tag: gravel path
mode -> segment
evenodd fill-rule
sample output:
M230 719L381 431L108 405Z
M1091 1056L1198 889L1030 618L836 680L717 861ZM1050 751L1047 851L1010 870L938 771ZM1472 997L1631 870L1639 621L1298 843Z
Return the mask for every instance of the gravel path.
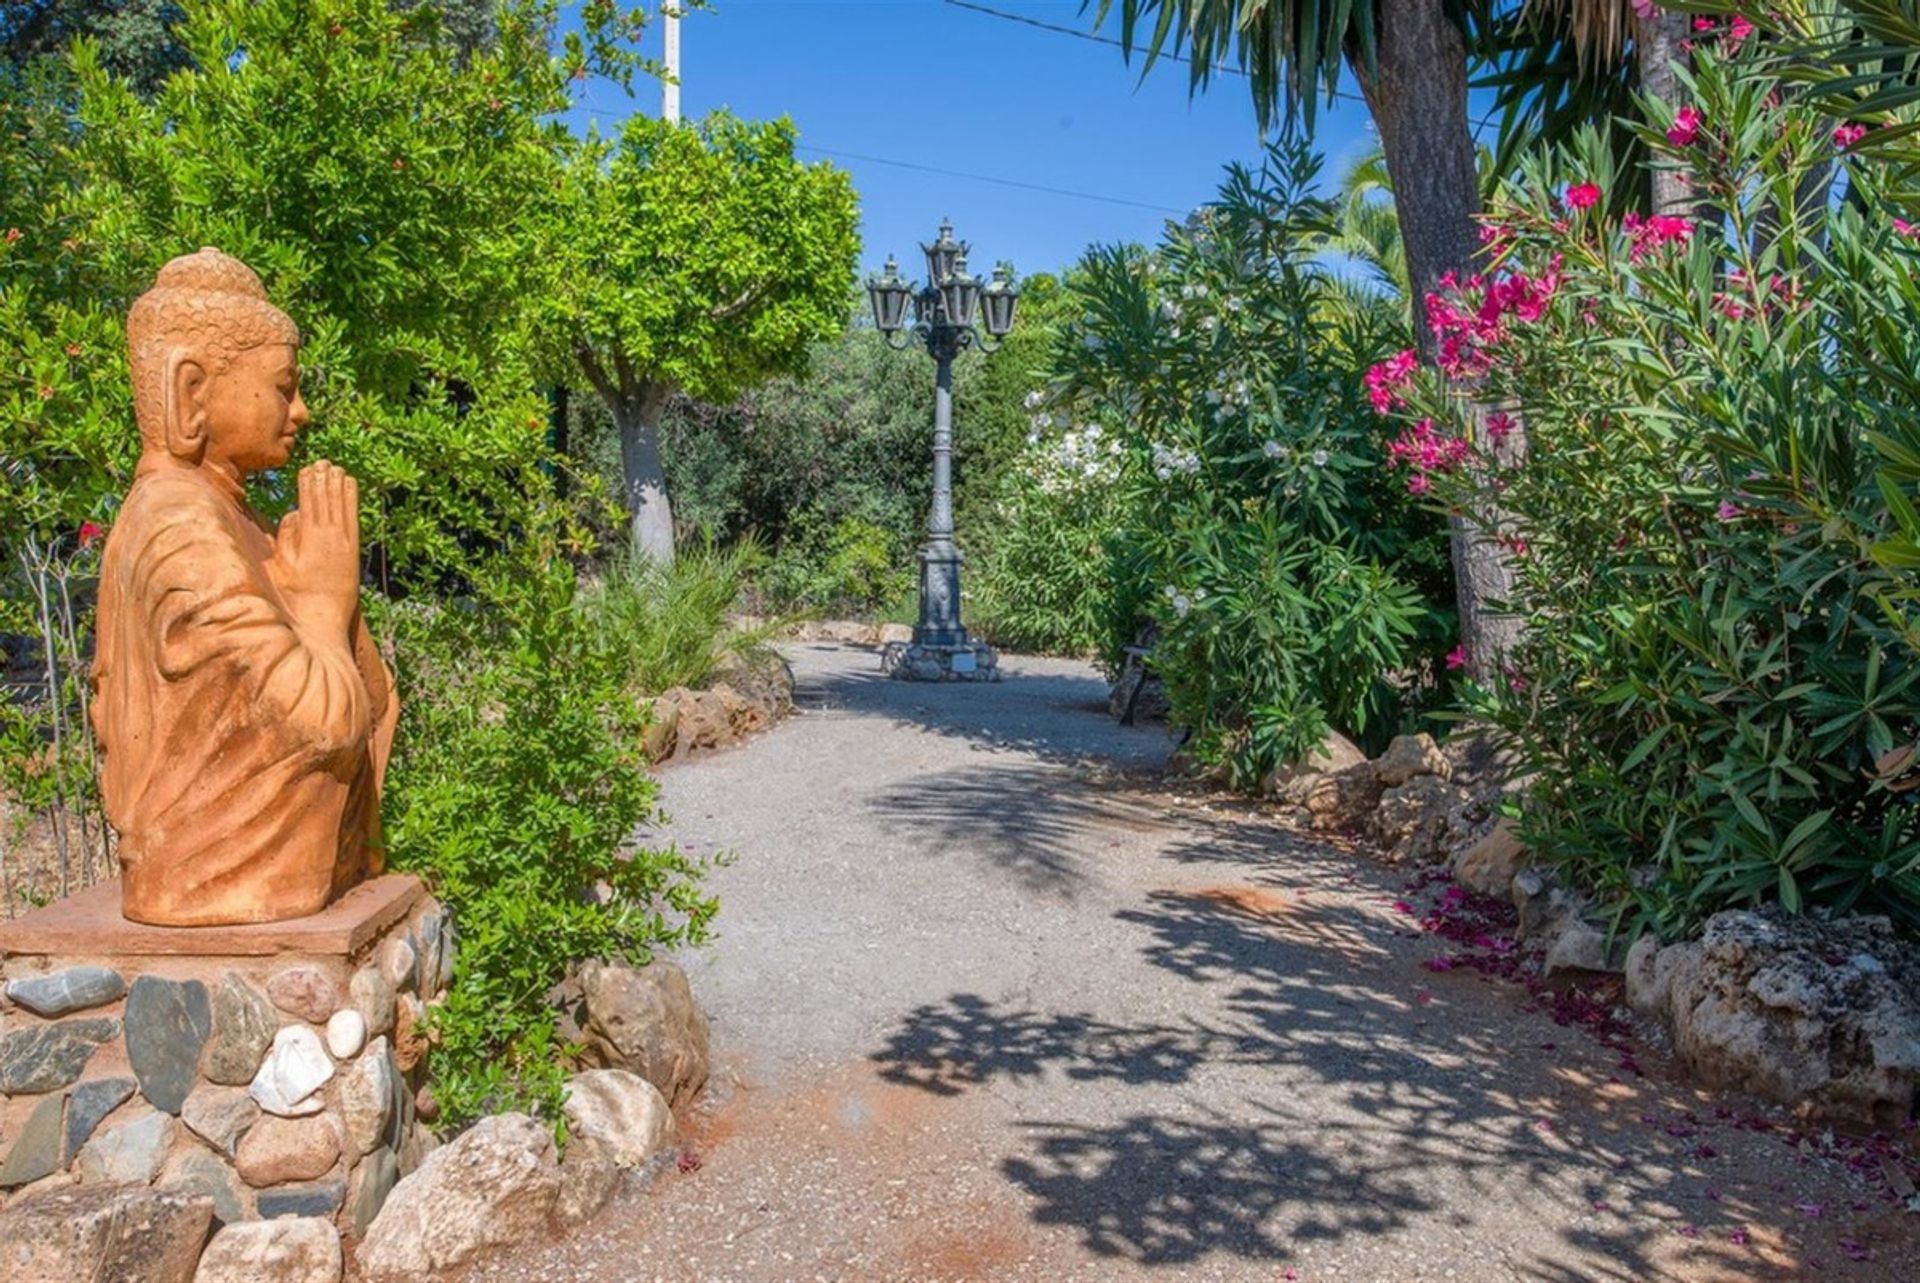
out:
M1404 876L1339 847L1307 842L1254 812L1161 792L1155 777L1169 747L1161 729L1120 729L1104 714L1105 685L1084 664L1011 658L1008 681L989 687L889 683L861 648L794 646L800 714L750 745L665 773L670 835L690 850L733 855L717 877L721 938L684 960L714 1024L715 1091L683 1128L689 1157L564 1241L534 1244L471 1273L469 1283L527 1280L1472 1280L1920 1279L1913 1217L1870 1202L1870 1181L1818 1147L1793 1147L1677 1084L1648 1050L1642 1079L1586 1032L1557 1026L1512 984L1420 967L1442 947L1394 907Z

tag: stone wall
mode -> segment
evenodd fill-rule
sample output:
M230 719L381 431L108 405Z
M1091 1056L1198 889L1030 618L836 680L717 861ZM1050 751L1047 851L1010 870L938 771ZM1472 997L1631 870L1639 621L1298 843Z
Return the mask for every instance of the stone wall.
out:
M422 1016L452 979L453 935L448 918L414 878L390 876L357 887L321 914L293 923L227 928L153 928L120 919L117 884L106 884L0 927L0 1199L10 1209L43 1190L97 1184L170 1190L211 1199L215 1226L290 1217L325 1220L343 1234L364 1231L398 1179L416 1169L432 1149Z

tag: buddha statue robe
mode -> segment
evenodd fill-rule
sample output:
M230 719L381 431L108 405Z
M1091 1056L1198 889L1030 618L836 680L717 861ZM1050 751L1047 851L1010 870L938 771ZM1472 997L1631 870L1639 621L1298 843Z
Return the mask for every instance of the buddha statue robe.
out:
M123 914L139 922L179 926L274 921L315 913L347 887L382 870L378 799L399 709L390 676L357 612L341 636L315 636L298 626L275 579L275 536L247 504L237 479L151 454L144 459L103 551L92 716L104 753L102 785L107 815L119 833Z

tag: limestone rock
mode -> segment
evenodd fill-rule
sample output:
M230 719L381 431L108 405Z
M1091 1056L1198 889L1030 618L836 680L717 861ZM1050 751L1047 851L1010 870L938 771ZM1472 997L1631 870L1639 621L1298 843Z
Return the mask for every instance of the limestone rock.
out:
M1320 831L1349 832L1361 828L1380 800L1382 786L1371 762L1309 777L1301 802L1312 816L1313 827Z
M0 1094L32 1094L57 1090L75 1081L98 1046L120 1035L121 1021L109 1016L71 1019L19 1029L0 1035Z
M190 1094L182 1109L180 1117L187 1127L218 1152L231 1157L235 1152L241 1136L261 1118L261 1110L249 1093L241 1088L203 1085Z
M1502 899L1509 898L1514 879L1524 866L1528 854L1518 835L1514 821L1502 816L1485 835L1455 856L1453 871L1455 880L1472 891Z
M1569 913L1561 918L1551 933L1542 964L1544 975L1566 970L1597 972L1617 972L1621 970L1621 948L1610 944L1604 932L1581 916Z
M64 1186L18 1199L0 1212L0 1283L190 1283L209 1229L213 1208L211 1199L177 1190L151 1190L121 1185Z
M1385 752L1373 765L1385 788L1396 788L1419 776L1435 776L1444 781L1452 776L1452 764L1429 734L1395 736Z
M654 1084L632 1072L616 1069L598 1069L577 1074L568 1082L563 1110L571 1138L582 1138L602 1145L611 1159L622 1168L641 1168L676 1138L675 1122L666 1098Z
M132 1079L120 1077L84 1081L74 1086L67 1095L67 1114L61 1167L69 1165L101 1122L132 1095L136 1085Z
M333 1063L317 1034L306 1025L287 1025L276 1034L266 1059L249 1087L249 1093L262 1109L279 1116L296 1116L319 1112L323 1104L313 1094L334 1075Z
M42 975L13 979L6 984L5 993L9 1000L42 1017L52 1018L117 1001L128 991L120 972L101 965L80 965Z
M1885 917L1797 917L1771 910L1721 912L1709 920L1700 940L1663 948L1649 961L1643 952L1628 987L1639 1005L1664 1008L1677 1056L1711 1085L1749 1091L1817 1115L1868 1126L1893 1126L1907 1118L1920 1096L1920 956L1902 945Z
M339 1283L345 1264L338 1232L324 1218L290 1217L228 1225L213 1236L202 1257L192 1283Z
M196 1145L179 1149L170 1157L157 1182L160 1189L175 1189L213 1200L213 1221L223 1225L253 1219L253 1214L247 1192L228 1163Z
M355 1169L346 1209L348 1224L355 1235L363 1235L376 1216L399 1178L398 1163L393 1150L381 1145L366 1156Z
M485 1118L453 1142L427 1156L420 1168L396 1184L358 1248L357 1259L369 1283L407 1283L453 1270L489 1247L516 1242L543 1231L554 1210L562 1182L551 1129L524 1114L511 1113Z
M235 1153L235 1168L243 1180L256 1189L319 1178L330 1171L341 1153L336 1125L327 1117L289 1118L266 1116L245 1132Z
M42 1099L33 1109L15 1135L0 1167L0 1188L11 1189L42 1179L64 1167L62 1110L63 1096L51 1095Z
M96 1134L78 1153L76 1170L83 1183L124 1183L143 1186L150 1184L160 1171L177 1127L176 1120L168 1113L155 1111L145 1114Z
M334 1013L328 1020L325 1030L325 1039L328 1050L336 1059L347 1060L358 1054L365 1042L367 1035L367 1027L364 1018L349 1006Z
M1637 939L1627 953L1623 970L1625 992L1629 1005L1642 1015L1664 1018L1671 992L1671 964L1664 971L1658 964L1662 952L1658 939L1649 932Z
M125 1044L128 1059L142 1094L158 1109L177 1115L192 1087L203 1049L211 1034L211 1008L207 987L197 980L175 981L144 975L136 978L129 991L123 1015Z
M586 1017L581 1024L587 1045L582 1059L598 1067L628 1069L653 1084L675 1108L692 1100L704 1088L709 1074L710 1040L708 1023L695 1002L683 970L671 962L657 960L642 969L590 960L579 971Z
M269 998L239 975L229 970L212 993L212 1033L202 1068L203 1075L212 1082L232 1086L244 1086L252 1081L281 1023Z
M1368 760L1363 752L1347 738L1336 731L1330 730L1308 759L1274 770L1261 783L1261 793L1297 805L1303 802L1312 780L1320 776L1365 764Z
M307 1217L330 1218L342 1207L345 1191L345 1180L335 1179L299 1185L288 1185L260 1191L255 1198L261 1219L275 1219L283 1217Z
M661 694L658 701L676 705L675 758L682 758L693 752L717 749L733 744L736 737L726 701L713 691L694 691L684 687L675 687Z
M656 698L650 701L646 722L642 735L642 748L649 762L657 764L668 760L674 751L679 719L679 702Z
M339 1005L337 986L316 967L301 965L284 968L268 979L267 993L273 1004L280 1010L317 1024L324 1023Z
M382 1037L373 1040L362 1056L343 1072L337 1094L338 1105L346 1136L346 1149L350 1158L357 1158L375 1148L381 1141L394 1107L397 1072L392 1062L387 1040Z
M1419 774L1383 791L1368 826L1369 834L1393 862L1430 863L1442 859L1446 851L1449 814L1468 796L1435 774Z
M379 964L371 963L357 970L349 982L349 1002L353 1010L359 1013L365 1022L367 1034L373 1036L389 1033L393 1026L396 989Z

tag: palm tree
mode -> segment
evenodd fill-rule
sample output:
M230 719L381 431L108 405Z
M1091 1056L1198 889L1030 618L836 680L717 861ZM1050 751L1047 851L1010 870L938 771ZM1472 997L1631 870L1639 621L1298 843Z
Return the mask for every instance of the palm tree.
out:
M1387 171L1383 152L1377 146L1361 155L1348 165L1339 178L1334 231L1328 247L1363 266L1375 291L1393 297L1404 310L1412 297L1405 248L1401 239L1390 176ZM1411 325L1410 311L1404 319Z

